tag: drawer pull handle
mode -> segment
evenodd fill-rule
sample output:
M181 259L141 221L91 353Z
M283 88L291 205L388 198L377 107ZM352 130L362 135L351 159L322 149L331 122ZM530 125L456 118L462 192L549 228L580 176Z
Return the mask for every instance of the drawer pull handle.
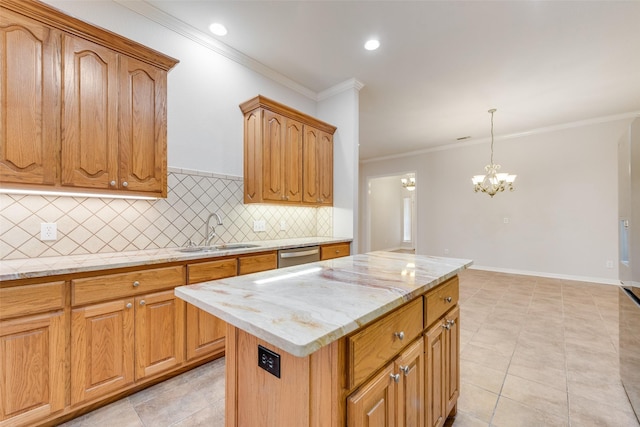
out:
M129 309L133 306L132 305L131 303L127 303L126 306L127 309Z
M405 336L404 332L402 331L398 332L394 332L394 336L396 336L399 340L403 340Z
M400 366L399 369L403 372L405 376L408 376L410 371L410 366L408 365L406 366Z
M144 306L146 304L145 300L141 300L139 304L142 306Z
M133 287L138 287L140 285L139 281L134 281L133 283Z
M399 383L400 379L400 374L390 374L391 379L395 380L394 381L394 382Z
M449 297L445 297L444 299L447 303L451 303L452 301L452 297L448 296Z

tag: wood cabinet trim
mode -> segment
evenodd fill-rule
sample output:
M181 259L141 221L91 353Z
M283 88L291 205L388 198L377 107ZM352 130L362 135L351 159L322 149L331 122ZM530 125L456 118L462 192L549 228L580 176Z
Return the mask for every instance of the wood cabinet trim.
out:
M307 124L319 129L332 135L336 132L337 127L322 121L299 111L278 102L265 97L261 95L255 97L240 104L241 111L245 114L258 108L264 108L287 117Z
M174 67L180 61L141 44L110 31L80 20L37 0L3 0L2 7L21 14L67 33L104 46L117 52L140 60L167 71Z

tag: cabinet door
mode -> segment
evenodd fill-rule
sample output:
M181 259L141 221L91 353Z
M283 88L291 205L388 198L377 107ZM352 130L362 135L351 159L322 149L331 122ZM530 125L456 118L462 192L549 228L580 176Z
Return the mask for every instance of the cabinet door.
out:
M447 326L445 334L446 340L445 339L446 359L447 365L445 382L446 386L446 412L447 416L455 415L455 410L459 394L460 385L459 370L459 356L460 328L459 324L460 314L459 307L457 306L446 314L444 321Z
M263 178L262 198L265 200L276 201L284 201L285 195L284 178L283 180L284 160L283 156L284 150L285 136L285 117L267 110L264 110L264 125L262 147L262 156Z
M300 202L302 198L302 147L303 127L301 123L264 109L264 124L262 150L263 174L263 188L262 199L267 200L287 203L290 202Z
M171 290L142 296L135 298L136 313L135 318L135 327L136 337L135 342L136 380L176 367L184 361L184 301L173 296L175 291Z
M9 425L29 425L40 419L63 409L65 402L65 327L64 316L61 311L40 315L0 321L0 393L0 424L4 424L4 420L11 419Z
M396 411L397 399L395 383L391 376L394 374L394 365L392 362L376 376L367 383L356 393L348 398L347 403L347 425L350 427L396 427Z
M70 36L65 36L64 49L64 98L62 148L61 155L62 185L66 186L99 189L116 188L117 182L118 152L118 132L117 114L118 82L117 65L118 55L109 49L88 41Z
M167 147L166 124L167 119L166 104L166 72L153 66L132 58L120 56L120 67L119 148L120 164L118 184L121 190L152 193L166 198L166 155Z
M395 363L395 372L400 374L401 378L397 385L398 389L398 416L397 427L424 427L424 415L425 401L424 384L425 376L424 372L425 368L424 363L424 340L420 338L399 355Z
M261 109L256 109L245 114L244 121L244 203L258 202L262 200L261 188L262 190L263 171L260 166L262 163L262 116L265 112Z
M129 298L101 304L97 304L73 310L71 324L71 405L99 397L107 393L124 387L132 383L134 379L134 314L133 299Z
M61 33L0 7L0 81L0 182L5 183L36 184L54 184L58 181L57 173L58 153L60 141Z
M426 378L425 382L426 386L426 418L425 422L427 427L439 427L443 425L446 419L445 406L445 392L446 360L446 349L444 329L442 321L438 321L426 332L425 336Z
M186 356L188 361L217 353L223 353L225 346L226 322L190 304L186 304ZM188 265L188 283L191 284L235 276L237 272L237 259L227 259L210 261Z
M306 203L329 205L333 204L333 136L310 126L305 126L303 160L303 173L304 177L303 182L303 201Z
M302 202L302 168L303 138L303 125L299 122L287 118L285 127L286 131L285 134L283 171L285 187L285 200L288 202Z
M190 304L186 304L186 338L187 360L192 360L218 352L223 352L225 345L226 322Z

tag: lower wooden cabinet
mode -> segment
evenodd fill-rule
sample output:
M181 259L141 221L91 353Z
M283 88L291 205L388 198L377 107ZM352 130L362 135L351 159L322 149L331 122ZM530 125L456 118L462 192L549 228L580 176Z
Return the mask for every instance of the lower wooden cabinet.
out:
M174 296L173 290L169 290L141 296L86 306L72 310L71 365L71 401L72 405L91 400L125 387L136 381L164 372L181 365L184 359L184 302Z
M327 260L341 257L345 257L350 255L350 243L348 242L341 243L324 245L320 246L320 260Z
M63 409L65 405L65 372L66 324L63 310L53 312L0 321L0 425L22 426L31 425Z
M423 407L424 401L424 346L423 341L421 337L408 347L391 363L384 368L372 379L365 384L355 394L348 398L347 407L348 427L424 427Z
M186 304L186 355L187 361L191 361L218 353L223 355L225 344L226 322L190 304ZM191 264L187 265L187 283L192 284L229 277L237 275L238 263L236 258L216 260Z
M134 382L134 339L135 317L134 298L128 298L99 304L91 305L73 310L71 316L71 404L73 405L99 397L113 391L126 387Z
M455 409L459 393L459 307L457 306L432 325L425 334L426 376L426 427L442 427L449 415L455 415Z

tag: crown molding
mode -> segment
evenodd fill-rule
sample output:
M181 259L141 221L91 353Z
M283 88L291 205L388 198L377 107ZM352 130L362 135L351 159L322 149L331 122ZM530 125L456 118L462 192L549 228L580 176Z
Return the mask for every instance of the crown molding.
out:
M301 85L287 77L246 55L221 42L201 31L151 5L146 1L118 0L113 1L130 10L157 23L162 26L195 42L223 56L291 89L317 102L318 95L313 91Z
M354 90L359 91L366 85L355 78L352 78L345 81L323 91L317 94L316 101L321 101L332 97L338 94L348 90Z
M494 141L513 139L534 135L587 126L591 125L604 123L636 118L640 118L640 111L636 111L621 114L589 119L551 126L515 133L494 137ZM364 164L424 154L482 144L489 142L492 138L488 137L475 140L470 140L452 144L441 145L419 150L361 160L360 163Z

